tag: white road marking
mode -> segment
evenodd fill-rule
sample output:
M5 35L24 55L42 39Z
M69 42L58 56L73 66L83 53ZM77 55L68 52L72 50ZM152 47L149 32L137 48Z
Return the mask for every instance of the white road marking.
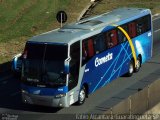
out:
M153 32L159 32L160 30L160 29L158 29Z
M156 16L160 16L160 14L158 13L156 14L153 15L153 17L152 15L153 21L159 19L160 19L160 17L158 17ZM155 17L157 18L153 18L154 17Z
M159 19L160 19L160 17L157 17L153 19L153 21Z
M158 16L160 15L160 13L157 13L153 15L153 17Z
M151 21L154 21L158 19L160 19L160 17L158 17L156 16L160 16L160 14L158 13L154 15L151 17L157 17L155 18ZM154 30L155 33L160 31L160 29L156 29L158 30Z

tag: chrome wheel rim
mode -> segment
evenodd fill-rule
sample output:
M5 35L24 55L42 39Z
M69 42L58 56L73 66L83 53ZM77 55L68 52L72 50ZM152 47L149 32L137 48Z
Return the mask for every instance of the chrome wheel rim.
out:
M133 73L134 67L133 69L133 64L130 64L129 71L131 73Z
M140 62L141 61L137 60L136 69L139 69L140 67Z
M85 97L85 91L82 89L80 92L80 100L81 102L84 101Z

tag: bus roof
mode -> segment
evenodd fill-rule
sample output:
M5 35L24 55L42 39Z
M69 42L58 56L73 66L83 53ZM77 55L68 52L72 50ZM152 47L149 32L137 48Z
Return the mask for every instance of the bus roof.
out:
M135 19L135 18L149 14L151 14L150 10L149 9L137 8L119 8L110 12L102 14L97 16L84 19L77 22L66 25L65 25L61 28L50 31L33 37L28 41L31 42L40 42L59 43L66 44L71 43L77 41L81 39L85 39L88 35L89 36L96 34L95 32L96 30L97 34L103 30L104 28L113 24L117 24L118 25L123 21L127 22L127 20Z

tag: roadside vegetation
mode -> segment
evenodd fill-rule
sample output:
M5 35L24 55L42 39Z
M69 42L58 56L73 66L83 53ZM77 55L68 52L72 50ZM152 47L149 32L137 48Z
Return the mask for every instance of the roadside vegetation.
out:
M67 23L71 22L76 21L81 12L87 5L90 1L91 0L0 0L0 54L0 64L10 61L14 55L23 51L23 50L26 40L33 36L37 35L44 32L60 27L60 25L56 20L56 14L59 10L63 10L67 12L68 16L68 20ZM120 0L122 1L116 0L102 0L102 2L94 8L90 16L103 13L119 7L140 7L149 8L152 10L153 14L158 13L160 13L160 4L159 0Z
M151 9L152 13L152 14L159 13L160 13L160 0L102 0L102 2L93 10L91 15L95 15L110 11L110 10L115 9L121 7L132 7L143 8L147 8Z
M56 20L56 14L59 10L63 10L67 12L68 16L68 21L66 22L71 22L76 20L80 13L84 8L86 4L87 4L91 1L89 0L0 0L0 52L0 64L11 60L14 55L23 51L24 46L26 40L35 35L60 27L59 23Z

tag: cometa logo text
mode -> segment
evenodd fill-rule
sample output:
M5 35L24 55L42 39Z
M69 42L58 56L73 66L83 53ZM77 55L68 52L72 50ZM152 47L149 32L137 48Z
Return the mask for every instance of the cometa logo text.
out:
M99 67L98 66L103 64L111 60L112 60L113 56L113 53L108 53L107 55L101 58L96 57L95 62L95 67Z

